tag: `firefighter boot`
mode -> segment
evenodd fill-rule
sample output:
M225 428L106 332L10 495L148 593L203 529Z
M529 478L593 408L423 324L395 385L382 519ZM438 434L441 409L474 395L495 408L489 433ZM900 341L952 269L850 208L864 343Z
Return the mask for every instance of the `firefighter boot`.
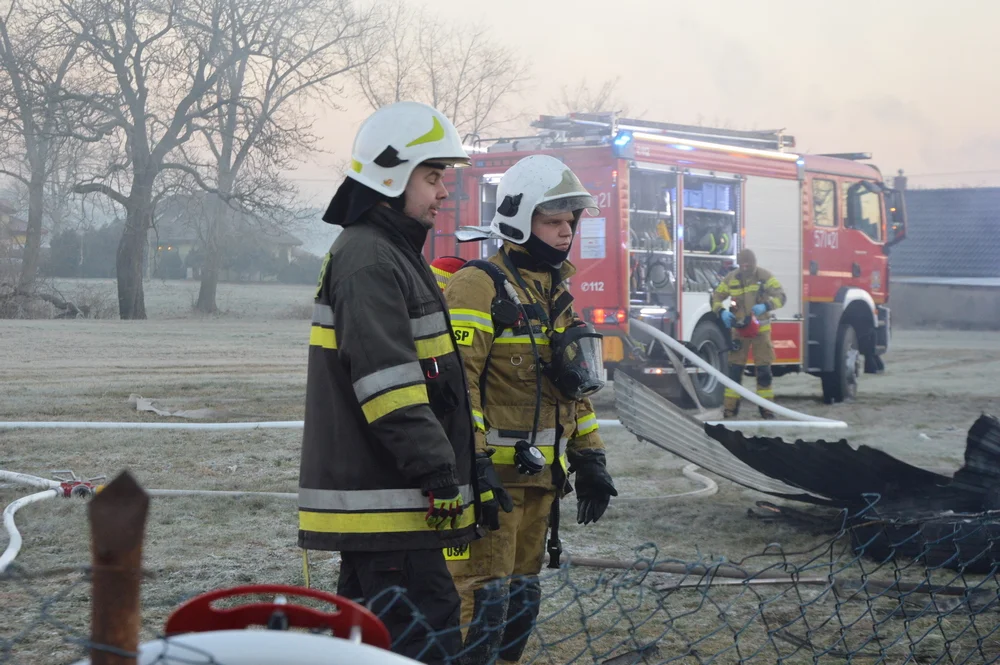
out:
M507 610L507 618L500 649L500 662L516 663L520 660L536 621L539 612L541 596L540 582L537 576L525 576L511 580L510 587L510 597Z
M740 406L740 397L738 393L727 386L724 392L724 418L728 419L734 418L738 415ZM741 384L744 369L744 365L736 364L730 364L728 374L730 379L739 384Z
M774 401L774 392L772 386L773 378L772 371L770 366L760 366L756 368L757 382L757 387L756 394L760 397L769 401ZM762 418L766 420L773 420L775 416L773 412L763 407L759 407L759 411Z
M506 583L494 581L473 592L473 607L472 618L466 634L463 649L457 661L460 665L484 665L494 662L499 651L504 633L509 589Z

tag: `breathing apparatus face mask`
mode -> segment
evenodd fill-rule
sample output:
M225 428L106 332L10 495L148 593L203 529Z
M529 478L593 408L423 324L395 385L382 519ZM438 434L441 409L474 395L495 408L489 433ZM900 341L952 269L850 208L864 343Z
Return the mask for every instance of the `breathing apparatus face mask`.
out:
M578 400L597 392L605 386L602 347L602 336L589 324L580 323L567 328L562 332L552 332L551 339L552 359L547 368L547 375L556 387L567 399Z

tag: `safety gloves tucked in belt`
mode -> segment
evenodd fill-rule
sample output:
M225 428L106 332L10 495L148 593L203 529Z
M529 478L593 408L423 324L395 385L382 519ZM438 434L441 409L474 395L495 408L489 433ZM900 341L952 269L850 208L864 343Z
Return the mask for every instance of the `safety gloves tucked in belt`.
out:
M581 451L568 451L568 458L570 462L569 472L575 473L575 489L577 496L577 522L585 525L596 521L603 515L609 504L611 497L619 495L606 468L606 460L604 452L599 450L583 450Z
M429 502L429 506L425 518L427 525L434 529L456 528L458 518L463 512L462 498L457 486L452 485L425 492Z
M499 510L509 513L513 510L513 502L509 494L504 488L490 459L496 450L488 449L486 453L480 453L476 455L476 463L482 518L483 525L492 531L498 530L500 526Z

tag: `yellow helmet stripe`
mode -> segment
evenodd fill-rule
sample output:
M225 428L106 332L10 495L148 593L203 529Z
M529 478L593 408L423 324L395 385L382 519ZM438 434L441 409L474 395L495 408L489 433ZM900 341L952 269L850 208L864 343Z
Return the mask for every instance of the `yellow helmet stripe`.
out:
M405 147L412 147L417 145L439 141L445 137L445 132L444 128L435 115L433 118L433 125L430 131L408 143Z

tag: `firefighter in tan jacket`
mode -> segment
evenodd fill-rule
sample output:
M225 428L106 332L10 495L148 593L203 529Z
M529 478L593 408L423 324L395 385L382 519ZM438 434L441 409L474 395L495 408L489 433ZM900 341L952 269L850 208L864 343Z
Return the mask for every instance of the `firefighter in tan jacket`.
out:
M773 378L771 367L775 358L771 337L771 312L783 306L786 301L786 296L779 281L768 271L758 266L754 252L746 247L737 256L738 268L729 273L716 288L712 297L712 309L732 333L732 349L729 355L729 378L740 384L751 349L756 375L757 395L770 401L774 399L772 384ZM736 392L726 387L724 401L724 417L733 418L739 413L740 397ZM774 413L761 407L760 414L764 419L774 419ZM725 302L731 299L731 309L724 309Z
M463 241L502 237L504 246L490 259L449 274L448 261L432 266L445 290L450 316L467 374L471 395L481 491L493 485L493 497L481 495L485 515L492 497L496 520L487 536L445 556L462 599L462 624L475 621L466 634L464 663L516 662L520 659L538 613L541 593L538 578L546 550L546 536L553 502L571 490L567 476L574 473L578 524L596 523L617 493L607 468L596 416L588 396L604 385L599 336L575 315L566 281L576 270L567 259L579 218L585 209L597 213L594 201L571 170L555 158L535 154L509 168L497 188L498 209L490 227L465 227L456 234ZM549 539L549 553L558 559L558 541ZM518 297L511 301L503 281Z

